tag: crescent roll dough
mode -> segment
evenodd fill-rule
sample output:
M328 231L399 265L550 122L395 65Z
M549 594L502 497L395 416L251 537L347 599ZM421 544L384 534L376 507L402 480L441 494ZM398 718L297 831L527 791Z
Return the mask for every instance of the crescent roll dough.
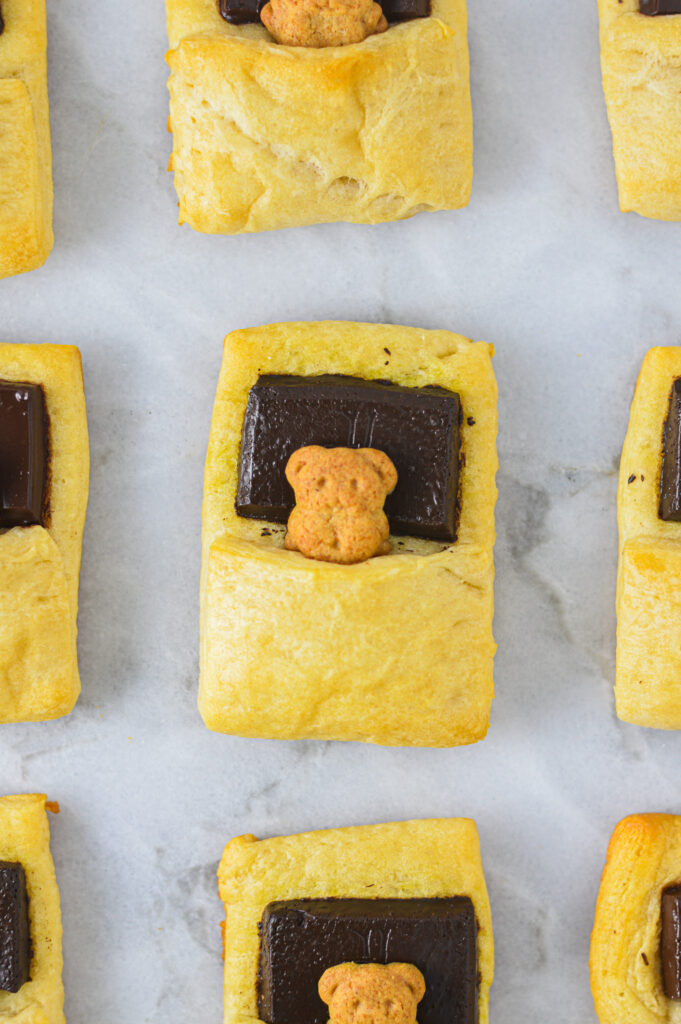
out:
M5 27L0 37L0 278L37 268L44 263L53 246L52 217L52 166L50 140L46 51L47 46L45 0L1 0Z
M626 818L618 824L610 840L597 903L591 943L590 965L591 985L597 1013L601 1024L678 1024L681 1020L681 1003L668 1000L663 992L660 950L661 891L669 885L681 881L681 817L663 814L640 814Z
M0 380L39 384L43 387L49 424L49 520L45 526L35 525L0 531L0 722L38 721L60 717L71 712L80 691L76 644L78 591L82 539L88 491L89 462L87 424L80 352L72 346L0 344Z
M66 1024L63 1010L64 994L62 979L62 926L59 894L50 848L46 798L42 793L0 797L0 861L22 864L25 872L28 897L31 943L31 978L17 993L0 991L0 1024Z
M617 647L615 696L618 717L636 725L667 729L681 729L681 523L663 521L658 514L660 497L663 433L673 381L681 375L681 347L653 348L645 357L637 383L621 459L618 492L619 558L617 593Z
M216 0L166 0L170 53L170 127L173 133L172 167L180 208L180 221L202 232L239 233L334 221L373 223L405 218L421 210L454 209L468 204L472 182L472 122L465 0L433 0L432 16L405 22L353 45L318 49L276 45L262 25L230 25L220 16Z
M491 913L481 859L478 832L472 819L433 819L328 830L258 841L253 835L240 836L227 844L218 871L219 891L225 910L224 1024L258 1024L257 982L259 951L259 923L266 905L279 900L352 897L403 898L466 896L472 900L478 925L478 1024L487 1024L489 991L493 979L494 957Z
M639 0L599 0L601 51L603 83L611 128L621 210L663 220L681 220L681 15L651 17L639 13Z
M213 414L205 471L203 518L200 711L209 729L246 736L359 740L395 745L452 746L481 740L487 731L493 692L493 562L496 453L496 384L491 365L492 347L448 332L379 325L326 322L281 324L235 332L227 338ZM283 526L236 516L235 505L242 426L249 392L261 373L312 376L326 373L387 380L406 386L439 385L460 395L463 409L459 531L454 544L408 537L396 540L391 554L346 566L312 560L284 548Z

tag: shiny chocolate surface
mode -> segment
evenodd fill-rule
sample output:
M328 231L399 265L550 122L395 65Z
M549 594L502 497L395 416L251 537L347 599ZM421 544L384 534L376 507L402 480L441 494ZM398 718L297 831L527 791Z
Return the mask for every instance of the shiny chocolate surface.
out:
M0 861L0 989L7 992L18 992L30 977L31 946L26 881L24 869L20 863Z
M270 1024L327 1024L328 1008L318 996L318 981L326 969L342 962L412 963L424 974L426 993L418 1008L418 1024L477 1024L478 967L477 962L477 923L471 898L461 896L452 898L368 899L361 898L293 900L268 904L260 924L259 998L258 1011L260 1019Z
M431 0L383 0L382 6L385 16L389 23L411 20L430 16L431 12Z
M681 885L668 886L662 893L661 910L661 961L664 993L670 999L677 1000L681 999Z
M241 516L285 523L294 504L294 494L285 477L285 467L292 452L311 443L325 447L371 447L386 452L398 471L398 484L384 504L392 532L447 541L456 540L459 473L461 404L458 395L440 387L410 388L379 380L370 381L335 375L309 377L262 375L250 391L243 425L236 509Z
M659 513L659 517L665 521L681 522L681 379L676 379L673 384L670 395L667 417L664 426Z
M265 0L219 0L219 8L221 16L230 23L238 25L249 23L260 23L260 11L264 5Z
M0 528L42 524L47 472L47 424L43 391L40 385L0 381Z
M681 13L681 0L640 0L640 5L639 9L641 13L649 16L679 14Z

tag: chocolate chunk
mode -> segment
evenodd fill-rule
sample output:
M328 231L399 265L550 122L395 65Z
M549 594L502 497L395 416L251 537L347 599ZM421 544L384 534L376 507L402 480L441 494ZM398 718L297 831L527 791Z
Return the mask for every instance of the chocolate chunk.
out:
M0 35L2 35L4 31L5 27L5 26L1 5L0 8Z
M386 452L399 472L397 486L384 505L392 532L449 541L456 540L461 408L458 395L440 387L409 388L378 380L370 381L335 375L306 377L265 375L250 390L243 427L236 509L241 516L285 523L294 504L294 494L285 477L285 467L292 452L311 443L325 447L372 447Z
M30 977L31 945L26 882L24 869L20 863L4 862L0 861L0 990L17 993Z
M327 1024L328 1008L318 996L318 982L325 969L342 962L406 962L418 967L425 977L426 993L418 1009L418 1024L477 1024L478 969L477 964L477 925L473 904L469 897L426 899L320 899L284 901L268 904L259 927L261 935L259 968L258 1015L266 1024Z
M670 999L676 1000L681 999L681 885L674 885L663 890L661 902L661 945L660 950L664 993Z
M256 23L260 22L260 11L267 0L219 0L219 8L221 16L227 21L233 24L237 24Z
M398 22L431 16L431 4L430 0L384 0L381 5L386 18L389 22Z
M47 464L47 426L43 391L39 385L22 383L0 382L0 529L42 523Z
M651 16L658 15L664 15L677 14L681 13L681 0L640 0L640 13Z
M670 396L667 416L664 427L659 516L663 521L681 521L681 378L674 380Z

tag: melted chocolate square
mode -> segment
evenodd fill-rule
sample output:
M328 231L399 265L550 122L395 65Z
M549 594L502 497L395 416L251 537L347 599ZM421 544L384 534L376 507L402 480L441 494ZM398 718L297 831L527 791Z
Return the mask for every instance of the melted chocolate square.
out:
M47 424L43 391L40 385L0 381L0 528L42 524L47 470Z
M260 12L266 1L267 0L219 0L219 8L221 16L227 21L232 24L260 23Z
M291 453L304 446L313 444L325 447L371 447L384 451L392 460L398 472L398 484L384 505L391 532L448 541L456 540L460 449L461 404L458 394L437 386L410 388L379 380L370 381L337 375L310 377L264 375L250 390L243 424L236 509L240 516L285 523L294 505L294 493L286 479L285 468Z
M17 993L30 977L31 946L26 881L24 869L20 863L6 862L0 861L0 990Z
M674 381L670 396L667 416L664 427L659 516L664 521L681 521L681 378Z
M383 0L381 5L385 16L389 23L399 22L419 18L429 17L431 13L431 0Z
M661 959L664 993L670 999L677 1000L681 999L681 885L669 886L662 892L661 905Z
M640 5L639 9L641 13L649 16L679 14L681 13L681 0L640 0Z
M268 1024L328 1024L328 1008L318 996L318 982L326 969L342 962L371 963L405 962L415 965L425 977L426 993L418 1008L418 1024L476 1024L478 981L477 950L477 925L473 903L469 897L386 899L320 899L281 901L267 905L260 926L260 945L258 1011L260 1019Z

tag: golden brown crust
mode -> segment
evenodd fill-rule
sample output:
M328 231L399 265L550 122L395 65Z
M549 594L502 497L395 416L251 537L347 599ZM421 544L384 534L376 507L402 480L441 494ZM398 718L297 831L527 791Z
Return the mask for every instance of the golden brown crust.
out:
M46 811L46 797L40 793L0 798L0 860L21 863L26 875L32 949L30 980L16 993L0 991L0 1024L65 1024L63 1009L64 995L62 980L62 928L59 893L49 846L49 826Z
M226 953L224 979L225 1012L223 1024L253 1024L258 1021L256 981L259 949L258 923L267 904L276 900L358 897L391 898L469 896L473 903L478 924L479 1011L478 1024L488 1024L489 990L493 980L494 958L491 914L481 860L476 824L469 819L435 819L320 831L259 841L252 834L236 838L226 845L218 872L220 896L226 908Z
M45 0L2 0L5 29L0 36L0 278L34 269L44 263L53 245L52 220L52 172L47 85Z
M272 325L238 332L228 336L213 414L204 481L202 579L200 712L209 728L229 733L284 738L353 739L394 745L447 746L475 742L486 735L493 692L493 562L496 453L496 386L491 363L492 347L451 333L382 325L322 322ZM462 431L461 511L457 542L448 545L416 538L395 540L392 553L360 564L341 566L309 559L284 549L281 526L237 517L235 507L241 430L249 391L261 373L311 376L328 373L387 380L407 386L439 385L460 394L464 412Z
M611 127L621 210L636 212L647 217L673 221L681 219L681 16L648 17L639 13L639 0L599 0L601 51L603 83Z
M591 941L590 967L592 991L600 1024L675 1024L678 1010L663 994L660 958L660 910L662 890L668 885L681 880L681 817L661 814L639 814L626 818L618 824L610 841L599 892Z
M0 533L0 722L35 721L59 717L71 711L80 691L76 649L78 590L82 540L88 491L89 461L87 425L80 353L72 346L0 344L0 379L42 385L49 421L50 462L49 519L46 526L20 527Z
M232 26L220 17L214 0L166 0L170 53L170 121L173 134L172 166L180 204L180 221L204 232L239 233L342 220L368 224L408 217L422 209L454 209L468 204L472 182L472 122L465 0L434 0L432 17L407 22L348 46L318 48L281 46L273 43L263 25Z
M663 431L673 380L681 375L681 347L652 348L645 357L637 383L621 458L618 492L619 555L617 593L617 647L615 695L618 715L625 721L644 726L667 729L681 729L681 524L660 520L659 510Z

